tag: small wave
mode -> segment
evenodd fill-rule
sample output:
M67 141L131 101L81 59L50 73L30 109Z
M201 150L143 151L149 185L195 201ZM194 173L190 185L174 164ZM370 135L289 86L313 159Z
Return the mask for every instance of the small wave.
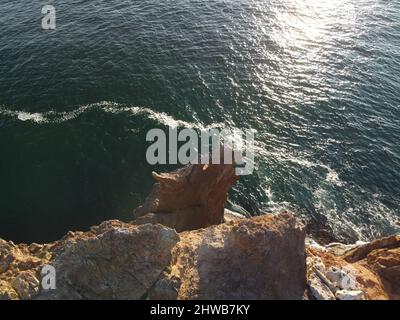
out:
M385 204L384 195L374 194L353 183L348 183L340 179L340 174L328 165L318 161L311 161L304 157L293 154L284 149L271 151L266 150L259 146L258 150L263 159L276 159L283 166L299 172L307 172L307 176L313 176L312 185L302 180L302 187L313 196L305 200L307 204L303 206L301 198L287 202L278 195L277 198L274 193L274 185L277 181L266 179L262 186L262 190L265 200L262 204L264 212L278 212L288 210L293 210L306 218L310 215L308 206L326 218L326 224L330 226L334 235L345 240L354 239L367 241L390 234L397 233L400 229L400 219L398 209L394 209Z
M317 168L321 168L326 172L326 176L325 180L330 183L334 184L338 186L343 186L343 181L340 180L339 174L328 165L317 161L312 161L298 155L291 154L283 150L281 151L275 150L277 151L268 151L261 145L256 145L255 149L258 155L270 158L276 159L280 162L287 162L298 165L299 167L304 168L310 169Z
M395 210L390 208L383 203L381 199L365 191L365 195L360 195L364 190L357 190L343 191L343 196L335 195L321 187L314 191L315 202L314 203L315 207L319 212L323 213L332 229L335 234L343 238L352 238L360 240L367 241L387 235L397 233L400 229L400 220ZM340 209L338 208L337 203L343 200L353 200L354 206Z

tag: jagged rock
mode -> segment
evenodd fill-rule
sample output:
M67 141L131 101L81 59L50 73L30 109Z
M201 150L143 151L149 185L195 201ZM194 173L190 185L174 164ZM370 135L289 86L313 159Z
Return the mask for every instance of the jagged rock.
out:
M10 241L5 241L0 239L0 299L30 299L36 295L39 291L38 276L41 266L51 259L52 254L47 250L45 245L40 245L28 246L24 244L17 245Z
M12 288L10 283L6 281L2 280L0 280L0 300L15 300L19 299L19 297L15 290Z
M336 298L340 300L363 300L363 292L358 290L337 290L335 294Z
M345 256L345 260L349 262L355 262L366 258L372 251L380 249L385 249L400 248L400 235L396 236L392 236L376 240L371 242L364 245L359 246L349 252Z
M321 278L313 274L313 276L309 278L308 283L311 293L314 298L318 300L336 300L335 296L328 286L320 279Z
M347 250L343 250L341 255L340 251L332 252L331 247L338 247L338 243L328 247L328 250L321 250L314 246L307 247L307 255L310 257L320 257L324 263L329 269L326 276L333 281L337 287L351 291L362 291L364 299L400 299L400 236L393 236L366 243L360 243L351 246L354 248ZM350 294L357 296L354 292ZM312 274L308 274L309 279ZM344 245L348 248L350 246Z
M156 223L160 223L175 229L179 232L198 229L222 223L224 220L224 205L227 199L227 193L231 186L237 181L238 177L235 173L235 165L216 165L212 164L206 165L198 164L200 165L190 165L170 173L152 173L157 182L143 205L136 209L134 213L134 224Z
M61 250L52 263L56 270L57 280L57 289L44 291L36 298L41 299L141 299L154 284L164 269L169 264L171 257L171 250L180 239L175 231L164 226L147 224L140 226L134 226L113 221L103 224L86 234L70 235L63 241ZM60 247L60 243L56 245Z
M310 247L315 248L321 251L325 251L327 250L326 247L323 246L318 243L313 239L309 237L306 237L306 241L305 242L308 247Z
M376 240L366 244L359 246L345 254L345 260L349 262L356 263L364 266L374 271L379 276L385 291L390 299L400 299L400 235L392 236Z
M8 280L0 280L0 298L5 299L199 299L302 299L305 288L305 281L304 228L292 214L285 213L277 216L265 216L248 219L241 219L199 230L177 234L174 230L158 224L132 225L116 221L107 221L87 232L70 232L62 239L54 243L38 247L22 245L14 247L8 244L14 250L18 249L20 257L16 260L24 261L33 252L52 259L42 259L42 264L50 264L56 268L56 290L40 290L40 269L33 264L31 270L8 269Z
M400 300L400 246L399 248L389 249L381 249L372 251L367 257L365 264L369 266L379 274L381 278L386 290L389 294L392 299Z
M36 276L35 272L31 271L22 271L24 272L20 272L13 280L12 283L12 287L19 296L20 298L25 300L30 299L38 294L40 290L39 285L39 281L36 277Z
M11 247L7 242L3 241L1 242L0 243L0 274L6 272L9 268L14 259L14 258L11 252Z
M178 292L177 299L302 299L305 290L306 280L304 245L305 234L304 227L292 214L285 213L275 216L265 216L235 221L195 231L181 233L181 240L174 249L172 263L160 279L169 279L169 290Z

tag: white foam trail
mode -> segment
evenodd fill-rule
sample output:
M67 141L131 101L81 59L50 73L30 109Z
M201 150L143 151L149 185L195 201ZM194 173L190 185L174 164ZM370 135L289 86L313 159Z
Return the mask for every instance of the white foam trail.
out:
M51 123L60 123L69 121L77 118L86 112L97 109L106 112L115 114L128 113L132 115L143 115L159 123L169 127L179 127L192 128L202 130L209 128L222 128L227 126L221 123L215 123L209 126L207 126L200 122L194 123L181 120L178 120L164 112L158 112L146 107L129 106L129 107L113 102L103 101L97 103L81 106L74 110L66 112L60 112L52 111L41 113L30 113L25 111L13 110L9 110L3 107L0 107L0 114L1 114L13 117L21 121L31 121L38 124Z
M18 113L17 114L17 118L22 121L31 121L29 120L36 122L36 123L40 123L44 121L43 115L39 113L34 113L20 112Z

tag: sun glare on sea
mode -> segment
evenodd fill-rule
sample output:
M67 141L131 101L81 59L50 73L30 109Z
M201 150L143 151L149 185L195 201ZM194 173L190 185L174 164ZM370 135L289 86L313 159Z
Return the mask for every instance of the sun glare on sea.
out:
M260 54L265 58L254 70L255 77L263 80L261 90L270 97L287 105L312 104L317 100L327 100L327 93L323 91L327 78L328 69L331 65L330 60L333 56L328 53L335 52L336 44L352 38L355 32L357 15L354 0L279 0L276 5L266 8L260 5L259 11L269 11L264 15L255 15L253 23L256 27L256 45L258 45ZM305 85L309 88L309 94L305 95L301 94L302 90L296 90L297 86L304 89ZM284 94L275 94L283 90ZM269 40L263 42L263 38Z
M283 1L283 5L290 10L282 10L276 9L277 25L273 36L277 43L283 47L292 46L303 46L309 42L316 43L324 40L328 31L343 24L350 25L354 24L355 18L355 11L354 6L350 0L291 0L287 1Z

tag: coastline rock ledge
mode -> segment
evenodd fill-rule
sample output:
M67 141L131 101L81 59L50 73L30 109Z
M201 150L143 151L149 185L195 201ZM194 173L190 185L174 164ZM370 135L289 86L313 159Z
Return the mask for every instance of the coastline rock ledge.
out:
M134 212L135 220L129 223L114 220L106 221L86 232L70 232L61 239L50 244L15 244L11 241L0 240L0 299L210 299L398 299L400 295L400 236L394 236L366 244L346 245L338 243L324 246L307 237L305 224L292 213L284 212L277 214L246 218L223 209L228 191L237 179L232 165L192 165L167 174L152 174L157 181L145 203ZM43 266L53 266L56 272L56 289L44 289L42 274Z

